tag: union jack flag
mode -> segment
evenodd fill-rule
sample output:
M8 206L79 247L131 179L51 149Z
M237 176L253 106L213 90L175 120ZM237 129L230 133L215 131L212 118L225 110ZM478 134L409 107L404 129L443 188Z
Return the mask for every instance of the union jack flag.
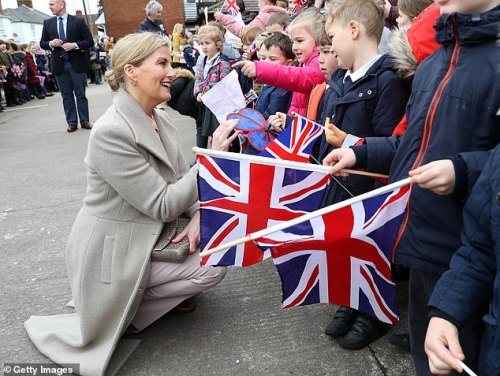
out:
M205 251L219 245L242 238L251 233L288 220L296 218L318 208L325 188L329 180L329 175L325 173L294 169L257 163L243 160L239 161L199 155L198 159L199 165L198 183L201 212L201 250ZM201 265L236 266L250 266L269 257L269 251L260 249L254 242L248 242L202 258ZM298 237L312 235L314 231L308 223L300 228ZM291 237L282 232L266 240L280 242Z
M259 155L262 156L274 158L307 163L313 146L316 140L320 137L323 130L322 126L306 118L299 115L296 115L293 119L291 125L287 126L283 132Z
M236 0L225 0L221 9L223 9L220 11L225 11L226 13L235 17L240 13L240 11L239 7L236 2Z
M307 0L293 0L293 4L291 8L289 11L290 14L293 15L297 14L300 9L306 4Z
M391 270L390 259L404 214L409 195L410 186L405 186L385 194L359 202L311 220L314 236L281 244L271 248L271 253L282 282L283 308L318 303L338 304L351 307L367 313L387 323L394 323L398 321L398 312L395 300L395 286L391 279Z

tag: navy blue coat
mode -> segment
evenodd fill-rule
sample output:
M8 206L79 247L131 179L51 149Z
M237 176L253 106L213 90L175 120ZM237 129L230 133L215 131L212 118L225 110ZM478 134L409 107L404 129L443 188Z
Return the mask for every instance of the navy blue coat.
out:
M483 318L486 323L480 357L480 375L500 375L500 172L500 146L497 146L491 156L474 188L463 210L464 227L462 237L464 243L451 259L450 270L443 274L436 286L428 304L449 316L437 315L448 319L461 328L484 307L489 305L488 312Z
M409 94L402 81L394 71L391 58L387 55L383 55L370 68L364 77L358 80L344 93L343 82L346 70L341 68L333 74L332 80L328 82L328 88L323 99L322 112L318 118L321 123L325 121L327 116L331 118L331 122L344 131L359 137L380 136L390 136L404 114ZM351 175L345 178L336 177L354 196L359 195L375 188L377 183L374 179L355 175ZM341 201L352 197L337 183L333 180L325 194L323 206ZM327 143L324 134L320 141L318 158L320 162L334 148Z
M496 114L500 106L500 84L498 78L498 63L500 59L498 40L498 27L500 20L500 5L494 9L480 15L470 15L458 14L441 16L436 25L436 40L443 46L419 65L413 83L413 90L407 109L408 127L404 136L381 139L367 139L364 146L354 148L358 162L357 167L362 167L369 171L390 173L390 181L396 181L407 177L410 170L416 167L436 160L459 156L469 165L469 182L474 183L487 158L487 153L481 152L493 149L500 140L500 122ZM415 186L412 190L407 217L402 228L403 233L396 252L396 263L418 270L439 275L448 269L450 259L460 244L463 201L453 196L441 196Z
M91 32L82 18L70 15L68 15L66 29L66 38L65 42L70 42L78 44L78 48L68 52L69 60L74 71L80 73L84 73L90 69L90 63L89 56L87 51L94 43ZM57 47L52 50L49 44L53 39L59 38L57 17L50 17L44 21L40 45L43 49L52 51L51 56L51 69L53 74L57 75L63 72L64 62L63 57L63 48Z
M280 112L287 113L290 105L292 94L291 92L286 90L274 87L269 85L265 85L258 99L256 104L255 109L261 113L266 120L267 120L270 115L274 115L276 112Z

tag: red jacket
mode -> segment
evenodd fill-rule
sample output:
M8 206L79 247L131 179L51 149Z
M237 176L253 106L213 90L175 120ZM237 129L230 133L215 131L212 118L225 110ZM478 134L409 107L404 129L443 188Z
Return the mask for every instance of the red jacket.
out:
M33 59L32 55L28 52L26 52L26 58L27 68L28 74L27 83L32 85L41 83L39 78L40 74Z

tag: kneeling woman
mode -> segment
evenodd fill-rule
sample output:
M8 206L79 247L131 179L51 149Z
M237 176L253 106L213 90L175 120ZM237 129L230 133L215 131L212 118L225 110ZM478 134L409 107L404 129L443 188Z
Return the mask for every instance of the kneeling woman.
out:
M115 93L113 104L95 124L90 136L85 162L87 167L87 188L82 207L71 230L66 251L67 268L76 313L45 317L33 316L25 322L25 327L31 339L41 352L57 363L79 363L82 375L103 375L114 352L119 365L124 361L134 347L124 345L120 338L128 327L140 331L188 298L219 283L225 275L225 268L199 267L199 256L195 252L199 243L199 217L197 201L196 167L189 169L178 146L177 133L164 111L156 110L156 106L170 99L170 86L175 76L166 39L152 33L131 34L118 42L113 50L113 69L107 75L108 82ZM192 219L178 238L189 237L190 254L182 264L150 262L150 255L164 224L174 220L184 213ZM235 124L228 122L221 125L214 137L213 148L224 150L236 135L226 139Z

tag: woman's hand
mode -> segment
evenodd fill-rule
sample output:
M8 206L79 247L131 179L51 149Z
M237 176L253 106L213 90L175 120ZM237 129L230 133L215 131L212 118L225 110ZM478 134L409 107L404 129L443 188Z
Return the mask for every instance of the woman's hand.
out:
M425 351L428 355L430 371L434 374L447 374L454 369L460 373L463 371L457 360L464 360L465 358L459 342L458 331L456 327L447 320L436 317L432 317L429 323L425 340Z
M453 163L451 160L446 159L444 160L438 160L419 167L409 172L409 175L412 183L417 184L422 188L430 190L439 195L447 195L453 192L455 185L455 171Z
M286 124L286 114L284 113L278 112L274 115L270 115L268 119L268 126L269 130L271 130L277 133L281 133L283 130Z
M190 254L194 253L198 250L200 242L200 213L198 209L195 213L183 231L176 236L172 241L174 243L178 243L187 236L189 240L190 247L189 252Z
M340 171L345 168L349 168L354 166L356 162L356 157L354 151L350 148L338 148L329 153L323 160L323 165L327 166L331 166L330 173L331 175L347 176L347 173L341 173Z
M341 130L333 124L331 123L327 123L326 126L325 133L327 142L331 145L336 147L339 148L341 147L344 141L347 136L347 133Z
M223 151L227 151L232 142L237 138L240 132L236 131L231 135L230 135L234 130L234 129L239 122L236 118L231 120L227 120L221 123L215 131L212 136L212 144L211 149Z
M256 76L256 67L255 63L249 60L245 60L237 62L231 66L233 67L231 68L241 68L241 72L246 76L250 78L255 78Z

